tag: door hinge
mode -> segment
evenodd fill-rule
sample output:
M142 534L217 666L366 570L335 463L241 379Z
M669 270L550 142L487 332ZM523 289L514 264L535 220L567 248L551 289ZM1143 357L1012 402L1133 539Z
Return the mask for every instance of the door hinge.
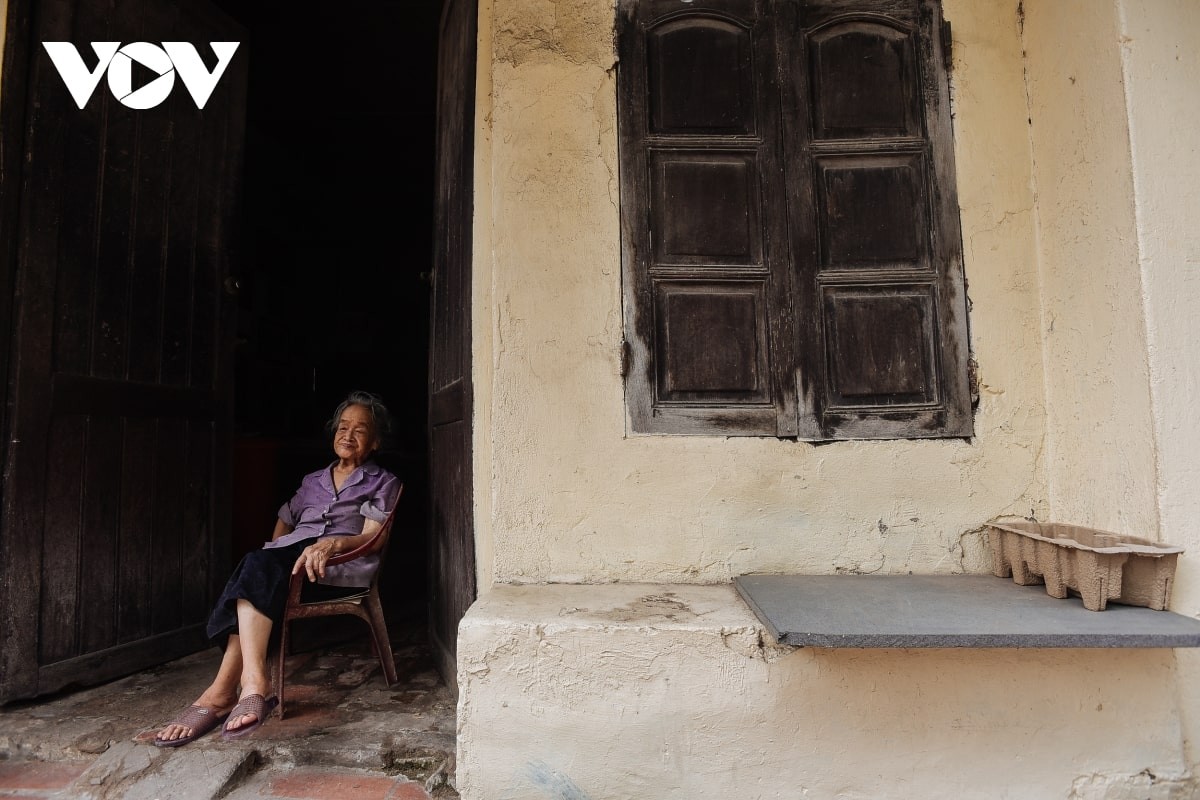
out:
M622 339L620 346L620 374L622 378L627 377L631 364L632 356L630 344L627 340Z

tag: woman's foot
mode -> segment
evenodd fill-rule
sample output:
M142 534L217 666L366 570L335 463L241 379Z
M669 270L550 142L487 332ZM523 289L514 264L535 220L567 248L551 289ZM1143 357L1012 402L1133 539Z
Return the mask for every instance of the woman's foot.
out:
M227 740L237 738L248 734L257 729L276 706L278 702L276 697L265 698L260 692L244 693L238 704L231 713L223 729L222 738Z
M194 704L162 728L155 736L155 744L162 746L176 746L185 744L216 727L236 704L236 697L223 695L217 692L207 691L196 700Z

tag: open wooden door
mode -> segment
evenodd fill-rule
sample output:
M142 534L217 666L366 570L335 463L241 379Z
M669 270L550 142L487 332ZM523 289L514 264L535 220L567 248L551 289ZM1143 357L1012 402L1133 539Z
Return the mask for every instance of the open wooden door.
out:
M457 625L477 594L472 495L472 400L470 323L473 147L477 12L477 0L445 0L439 37L436 200L434 214L434 255L431 309L429 438L431 479L430 634L442 677L454 687Z
M12 312L0 325L12 356L7 369L3 504L0 532L0 702L45 693L72 684L95 683L194 651L206 644L205 619L228 568L232 313L231 245L242 157L248 44L240 28L205 0L11 0L0 110L3 136L0 193L0 298ZM211 71L216 62L208 42L241 42L202 111L180 79L160 105L138 110L121 103L103 78L80 110L41 42L71 42L91 71L98 63L90 42L192 42ZM158 78L135 61L129 68L134 91Z

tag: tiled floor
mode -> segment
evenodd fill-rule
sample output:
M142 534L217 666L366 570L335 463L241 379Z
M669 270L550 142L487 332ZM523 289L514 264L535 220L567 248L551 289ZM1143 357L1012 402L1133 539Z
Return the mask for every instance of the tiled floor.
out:
M392 631L392 645L400 681L388 688L381 677L378 663L362 639L304 651L288 659L287 719L271 716L256 733L230 743L213 733L177 750L154 748L150 742L157 727L193 700L211 678L220 657L217 650L200 653L108 684L0 708L0 799L99 797L121 796L91 789L116 754L123 753L121 765L137 778L138 763L158 760L144 772L161 773L165 758L173 760L170 770L186 775L189 770L208 771L213 763L245 763L219 791L192 789L185 779L150 797L195 799L218 795L236 800L267 800L271 798L427 800L459 797L452 787L456 721L454 696L438 676L419 627Z
M282 774L274 774L268 769L252 777L227 796L227 800L268 800L279 798L310 800L428 800L432 797L457 797L457 793L428 792L422 783L402 777L392 777L349 769L313 768L296 768Z
M36 761L0 761L0 798L44 798L51 797L70 786L87 768L89 762L52 763Z

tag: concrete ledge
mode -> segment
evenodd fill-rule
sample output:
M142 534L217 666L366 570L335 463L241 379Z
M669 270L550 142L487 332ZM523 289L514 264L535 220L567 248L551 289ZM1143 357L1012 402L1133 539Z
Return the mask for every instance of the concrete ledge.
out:
M494 586L467 612L458 631L458 789L464 800L525 800L645 797L668 800L722 797L757 799L951 797L961 800L994 800L998 793L1027 800L1062 800L1081 782L1101 780L1109 797L1133 795L1146 775L1194 789L1183 755L1175 651L1164 649L797 648L779 645L729 584L717 586L615 584Z
M1053 599L1039 586L1022 586L990 575L856 576L747 575L734 579L738 591L779 642L797 646L869 648L916 648L939 647L1001 648L1020 647L1061 648L1155 648L1200 647L1200 620L1142 607L1111 605L1104 611L1088 611L1078 598Z
M469 610L463 625L470 628L509 624L521 620L533 623L546 632L561 629L606 629L615 626L674 631L701 630L739 632L755 635L765 632L765 628L745 604L739 601L731 585L643 584L622 583L591 585L567 584L497 585Z

